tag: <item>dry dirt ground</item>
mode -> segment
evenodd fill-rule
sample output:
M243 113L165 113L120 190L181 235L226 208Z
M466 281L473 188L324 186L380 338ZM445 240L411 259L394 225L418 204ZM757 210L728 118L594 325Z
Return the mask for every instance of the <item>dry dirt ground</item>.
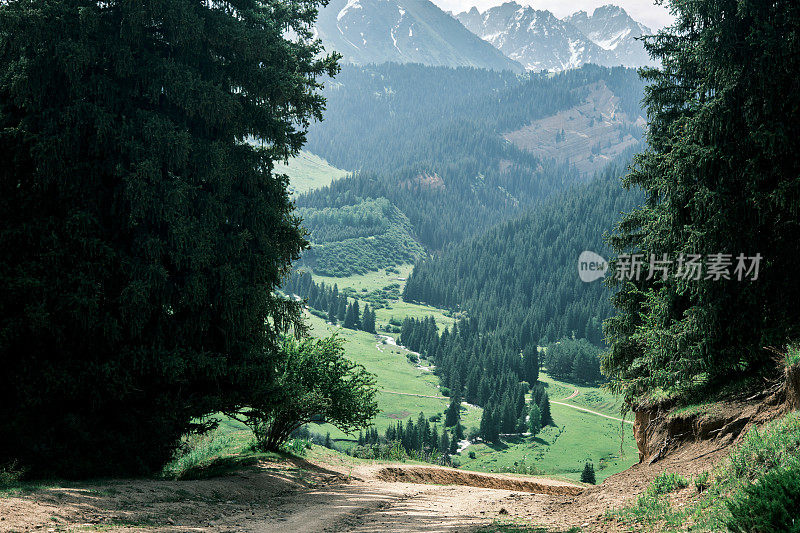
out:
M585 531L617 531L619 526L602 518L606 508L616 507L643 491L650 479L663 470L696 472L711 465L718 453L706 445L686 448L653 465L640 465L606 480L601 486L585 489L565 482L542 478L482 474L436 467L405 465L384 465L320 464L297 459L264 463L229 476L198 481L118 480L79 484L68 488L42 488L13 497L0 497L0 532L23 531L54 531L195 532L437 532L470 531L498 520L518 520L559 530L581 525Z

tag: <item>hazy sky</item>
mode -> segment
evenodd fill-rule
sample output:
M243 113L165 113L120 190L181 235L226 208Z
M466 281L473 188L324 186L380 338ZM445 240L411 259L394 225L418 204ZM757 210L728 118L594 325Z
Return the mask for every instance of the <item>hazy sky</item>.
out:
M545 9L550 11L560 18L581 10L586 11L591 14L596 7L607 4L617 5L625 9L633 18L654 30L659 29L673 21L666 7L655 5L652 0L515 0L522 5L530 5L537 9ZM461 12L475 6L482 12L488 8L502 3L507 0L431 0L445 11Z

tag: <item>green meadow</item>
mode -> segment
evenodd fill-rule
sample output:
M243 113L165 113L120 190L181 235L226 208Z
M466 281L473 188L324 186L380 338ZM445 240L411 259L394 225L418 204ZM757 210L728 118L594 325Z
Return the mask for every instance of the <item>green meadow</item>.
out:
M511 437L500 445L472 444L461 455L461 464L464 469L493 472L512 472L552 475L578 481L585 463L590 460L594 465L598 482L613 474L623 471L638 462L638 454L631 426L626 423L622 435L620 422L600 417L557 404L551 404L551 412L557 427L548 426L535 437ZM471 452L476 457L471 459Z
M442 396L438 386L438 378L431 372L423 368L430 364L423 359L418 364L412 363L406 356L409 352L403 348L386 343L384 339L372 334L329 325L316 316L307 315L312 335L320 337L335 333L346 341L345 348L348 357L355 362L363 365L367 370L376 375L380 413L373 424L382 434L388 426L412 417L415 421L421 411L427 417L442 414L449 404L449 398ZM464 406L462 410L462 422L466 428L479 426L482 409ZM330 431L332 438L339 440L353 438L326 424L314 425L309 426L313 432L324 434Z
M365 302L361 299L370 293L387 287L393 284L397 284L401 293L406 280L413 269L413 264L405 264L370 272L343 277L322 276L312 272L314 281L318 283L324 283L330 286L337 285L340 291L350 287L354 292L354 297L360 300L361 310ZM386 332L386 327L392 319L402 322L405 317L421 319L430 316L434 317L440 330L447 326L451 326L457 320L450 312L436 307L405 302L400 299L389 301L385 307L376 308L376 327Z
M547 427L535 438L519 436L506 438L502 444L494 445L474 443L459 455L462 468L479 471L544 474L577 481L587 460L594 464L598 481L629 467L639 459L631 425L572 408L552 402L551 409L557 427ZM409 362L405 348L388 344L378 336L330 325L316 316L308 315L312 336L324 336L335 332L346 340L345 350L350 359L363 365L376 376L379 390L378 401L381 412L374 422L380 432L398 420L415 419L421 411L428 417L442 413L450 401L439 393L437 376L419 366L430 366L423 359L419 365ZM620 401L604 388L575 385L553 379L542 371L539 378L546 386L551 401L564 403L620 419ZM338 278L314 275L315 281L328 285L337 284L340 291L350 287L357 298L396 283L402 288L413 266L402 265L394 268ZM407 316L418 318L433 315L440 327L452 325L455 319L442 309L392 300L376 311L378 330L384 329L391 318L400 321ZM465 405L462 409L462 420L466 430L479 427L482 409ZM331 437L341 443L352 438L327 425L311 425L312 431L323 434L330 431ZM567 400L576 390L579 394ZM396 340L397 333L389 333Z
M346 176L349 172L332 166L323 159L307 151L301 151L298 155L290 159L288 164L276 163L274 170L275 174L286 174L290 181L290 190L294 193L302 193L329 185L333 181Z

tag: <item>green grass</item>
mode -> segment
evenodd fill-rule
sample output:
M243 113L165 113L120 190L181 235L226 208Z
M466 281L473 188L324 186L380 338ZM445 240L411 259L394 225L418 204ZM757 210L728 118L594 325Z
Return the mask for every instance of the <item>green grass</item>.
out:
M356 296L369 294L370 292L379 290L392 284L399 284L399 292L402 293L405 283L413 268L413 264L405 264L391 268L343 277L323 276L312 272L315 283L324 283L331 286L336 284L340 291L347 288L352 288ZM401 322L406 317L421 319L427 316L433 316L441 330L448 326L452 327L456 319L450 312L436 307L405 302L400 299L388 302L385 307L376 309L376 324L379 329L385 332L390 320L394 319ZM364 301L360 301L361 308L363 308Z
M413 269L413 264L405 264L390 268L386 268L362 274L356 274L345 277L334 277L321 275L313 273L314 281L318 283L323 282L328 285L338 284L340 290L346 287L351 287L357 292L368 292L374 290L380 289L392 283L400 283L402 287Z
M333 181L346 176L349 172L337 168L329 164L323 159L309 152L301 151L297 156L289 160L288 166L278 162L275 166L274 172L288 175L290 180L290 191L297 193L302 193L329 185Z
M377 377L378 403L381 412L375 420L375 426L381 432L398 421L413 417L415 421L421 411L428 417L444 412L449 404L449 398L443 397L438 386L438 379L433 373L421 369L416 365L411 363L405 355L409 352L403 348L386 344L374 335L359 331L355 331L327 324L321 319L309 314L307 318L313 336L323 337L335 332L346 340L345 348L347 356L353 361L363 365ZM462 412L462 422L466 428L478 427L482 413L481 409L465 407ZM345 439L349 437L329 425L312 425L310 430L324 435L329 430L333 439Z
M732 501L742 501L744 492L784 470L800 469L800 413L793 412L760 428L752 428L719 466L709 473L701 472L690 480L669 474L663 474L654 480L643 495L633 505L607 512L607 516L637 530L664 531L685 531L688 527L693 531L725 531L732 516L727 505ZM692 484L692 500L681 505L673 505L667 494Z
M622 441L619 422L557 404L551 404L552 415L558 427L546 427L535 439L518 437L500 445L474 444L462 452L458 460L463 468L477 471L540 474L577 482L586 461L590 461L595 465L598 482L613 474L626 469L639 459L630 424L626 424ZM449 399L442 396L435 375L410 362L405 348L390 345L374 335L330 325L318 317L307 314L311 335L321 338L335 332L345 339L345 350L348 357L376 375L379 392L377 398L380 412L373 423L380 433L400 420L416 419L421 411L428 417L443 413L449 404ZM573 385L555 380L542 372L540 379L546 384L551 400L561 401L577 388L580 394L567 402L611 416L619 416L619 401L605 389ZM404 284L396 278L406 278L412 269L411 264L396 268L341 278L314 276L315 282L336 283L341 291L350 287L358 294L368 293L394 283ZM433 315L441 327L452 324L454 320L440 309L393 300L388 307L376 310L378 327L385 326L391 317L399 321L408 316L418 318ZM346 435L329 424L311 424L309 430L322 436L329 432L332 439L341 446L352 442L357 435ZM236 421L222 419L218 432L238 435L240 451L249 437L246 429ZM464 406L462 410L462 423L467 431L479 427L483 409ZM196 459L186 458L187 463L194 463ZM470 459L469 452L475 453L475 459ZM423 359L421 366L430 366ZM207 447L213 450L213 440Z
M534 438L526 437L513 438L501 445L476 444L469 447L462 453L462 467L467 469L494 472L511 472L554 475L577 482L586 462L590 461L595 465L597 481L601 482L605 478L628 468L638 461L638 454L630 425L626 424L623 441L620 434L620 423L553 403L550 410L558 427L548 426ZM475 459L469 459L469 452L475 452ZM621 443L623 455L619 456Z
M607 415L621 418L620 411L622 404L622 399L615 396L607 390L601 387L593 387L577 385L558 381L552 378L545 372L540 372L539 380L546 384L548 393L550 399L589 409ZM576 397L566 400L564 400L577 389L579 393Z
M578 533L582 530L576 527L566 530L556 530L533 525L517 520L496 520L491 526L480 528L475 533L565 533Z

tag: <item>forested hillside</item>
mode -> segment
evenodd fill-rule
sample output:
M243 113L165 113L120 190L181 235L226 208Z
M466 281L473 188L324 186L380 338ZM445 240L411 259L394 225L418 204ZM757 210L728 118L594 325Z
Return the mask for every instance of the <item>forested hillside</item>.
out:
M423 247L413 238L411 225L407 217L384 197L339 207L330 207L321 209L303 208L298 210L298 214L303 220L303 225L310 232L311 248L305 251L298 266L308 266L319 274L333 276L347 276L405 263L413 263L423 255Z
M609 69L591 66L553 76L534 74L523 76L465 68L454 69L392 64L364 68L346 67L326 89L328 120L311 128L308 148L338 167L360 172L297 198L298 206L318 208L347 206L367 198L387 198L407 215L421 243L430 249L439 249L522 212L542 199L569 186L578 176L568 162L538 158L503 140L502 134L519 128L535 120L578 105L588 96L590 85L602 80L612 90L624 109L638 108L642 93L635 70Z
M577 259L582 250L591 250L607 257L608 248L603 241L603 234L611 228L622 212L631 211L643 198L639 192L621 190L618 179L625 173L626 159L610 166L592 183L575 187L525 215L501 224L418 264L406 284L403 296L405 300L465 311L480 321L482 330L497 332L520 350L532 343L542 345L562 337L575 336L600 344L602 340L601 322L610 315L612 307L605 287L600 283L583 283L577 275Z

